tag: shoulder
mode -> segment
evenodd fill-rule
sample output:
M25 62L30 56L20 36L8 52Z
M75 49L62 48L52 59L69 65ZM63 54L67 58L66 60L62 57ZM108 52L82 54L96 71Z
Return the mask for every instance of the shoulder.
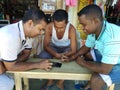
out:
M95 35L93 34L89 34L88 36L87 34L87 39L85 40L90 41L95 41Z
M71 30L76 30L74 26L70 23L70 30L73 29Z
M53 22L49 23L46 27L46 29L52 29L53 25Z
M0 29L0 38L5 40L1 40L4 42L9 42L16 41L19 37L19 31L17 29L15 24L10 24L12 25L8 25Z
M53 24L53 22L49 23L46 27L47 32L48 30L52 30Z
M120 29L120 26L117 25L112 23L106 22L106 30L110 31L111 30L115 30L116 32L116 30ZM120 31L120 30L119 30L119 31Z
M69 32L72 33L76 33L76 31L75 27L71 24L70 23Z
M120 37L119 34L120 36L120 27L114 24L107 22L106 23L106 27L104 37L107 39L120 39L117 37Z
M18 34L18 28L17 23L13 23L15 24L10 24L5 26L1 28L0 27L0 32L11 35L13 34L14 36L17 32Z
M52 34L53 22L49 23L46 27L45 32L45 34L49 35L50 34L51 35Z

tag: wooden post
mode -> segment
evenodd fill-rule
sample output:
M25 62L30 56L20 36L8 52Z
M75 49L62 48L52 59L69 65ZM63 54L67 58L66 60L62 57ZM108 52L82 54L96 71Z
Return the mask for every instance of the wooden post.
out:
M15 85L16 90L22 90L21 78L19 74L20 73L15 73L14 77L15 75L15 84L16 86Z
M110 90L114 90L114 88L115 84L113 84L107 89Z
M24 86L24 90L29 90L29 79L27 78L23 78Z

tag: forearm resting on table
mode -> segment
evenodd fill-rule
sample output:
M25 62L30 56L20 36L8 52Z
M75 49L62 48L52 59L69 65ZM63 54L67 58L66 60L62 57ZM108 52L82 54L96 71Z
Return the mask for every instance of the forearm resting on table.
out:
M72 55L76 53L76 51L69 51L63 54L64 55L70 57Z
M84 45L85 46L83 46L77 51L78 52L71 56L73 57L70 58L75 59L79 56L83 56L85 54L90 51L90 48L89 48Z
M95 72L103 74L109 74L109 73L111 70L113 66L114 65L109 64L97 63L98 62L86 61L84 59L84 62L82 62L82 66L87 68L94 72ZM81 64L80 63L80 65L81 65Z
M39 65L37 63L29 62L4 62L5 66L6 66L6 70L9 71L24 71L34 69L36 69L41 66L37 66Z

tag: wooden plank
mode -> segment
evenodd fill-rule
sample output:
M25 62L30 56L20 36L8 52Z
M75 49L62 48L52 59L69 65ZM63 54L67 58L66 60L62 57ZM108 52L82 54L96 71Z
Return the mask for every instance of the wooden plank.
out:
M26 73L20 73L20 76L26 78L28 78L39 79L37 78L42 79L59 79L72 80L90 80L91 74L77 74L63 73L41 73L43 72L37 73L33 73L30 72Z
M23 78L24 86L24 90L29 90L29 79L27 78Z
M50 72L44 70L37 69L33 70L25 71L28 72L32 72L30 73L35 72L42 72L45 73L43 72L47 73L51 73L51 72L54 73L69 73L73 74L71 73L76 74L91 74L92 72L86 68L83 67L79 65L74 61L66 63L62 63L62 64L61 68L59 68L53 67ZM42 59L37 59L33 58L27 61L30 62L37 62L41 60ZM62 62L60 60L56 59L48 59L51 61L58 62Z
M22 90L22 85L21 78L19 73L15 73L14 75L15 81L15 86L16 90Z
M114 90L114 88L115 84L112 84L109 88L108 86L108 90Z
M57 8L55 9L63 9L63 0L57 0L56 4Z
M39 69L32 70L19 72L14 72L12 71L10 72L15 74L16 90L22 90L21 78L26 78L26 79L30 78L37 79L58 79L73 80L90 80L91 74L92 72L89 70L85 68L80 66L81 65L76 64L76 62L74 61L72 62L66 63L62 63L62 67L60 68L52 68L52 70L48 72L48 71L43 70ZM32 59L34 58L31 59L27 62L36 62L42 60L40 59ZM49 60L56 62L60 62L60 60L54 59L50 60L52 59ZM114 90L114 86L110 86L108 90ZM25 87L29 88L28 80L26 80L26 84L27 86ZM26 90L28 90L27 88Z

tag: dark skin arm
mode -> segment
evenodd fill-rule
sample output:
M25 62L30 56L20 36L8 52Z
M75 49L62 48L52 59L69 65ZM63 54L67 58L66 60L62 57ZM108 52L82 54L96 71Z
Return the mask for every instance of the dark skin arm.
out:
M18 55L18 59L16 61L12 62L4 62L6 61L3 62L6 68L6 70L11 71L24 71L32 69L40 69L51 70L49 69L53 67L51 65L53 64L48 61L49 60L45 60L38 62L35 63L31 62L25 62L29 57L31 50L26 49L24 50Z
M15 62L17 61L11 62L7 62L5 61L3 62L5 67L7 71L24 71L34 69L41 69L50 70L52 67L52 63L51 63L47 60L43 60L41 61L33 63L35 62Z
M70 56L75 53L76 53L77 45L76 35L76 31L74 27L72 26L74 25L70 25L69 35L70 41L70 51L66 52L64 55L69 57Z
M49 53L55 57L59 58L58 57L58 53L56 53L52 48L51 50L50 43L52 31L52 23L48 24L48 26L46 28L45 36L44 41L44 49L49 52Z
M90 50L90 48L89 48L84 45L77 51L77 53L73 55L72 56L72 57L70 58L75 59L79 56L81 56L89 52Z
M91 71L103 74L109 74L112 69L112 67L115 65L102 63L95 62L85 61L83 57L78 57L76 61L78 64L91 70Z
M77 59L78 56L82 56L90 51L90 48L89 48L84 45L85 46L83 46L74 54L70 57L65 56L61 58L63 59L61 60L64 60L66 62L72 61L76 59Z
M67 59L67 58L76 53L77 47L76 33L76 30L75 29L71 24L69 32L70 33L69 36L71 44L70 42L70 48L71 50L62 55L61 60L63 62L69 62L71 60Z
M29 57L31 50L25 49L18 55L18 56L17 60L13 62L7 62L3 60L4 65L7 71L24 71L34 69L41 69L50 70L52 67L52 63L51 63L47 60L43 60L38 62L32 63L34 62L25 62Z
M89 48L84 45L85 46L83 46L78 50L76 54L72 55L73 56L67 59L71 60L75 60L76 58L76 62L80 65L89 69L94 72L105 74L108 74L111 70L113 66L114 65L101 63L93 62L92 62L84 60L84 57L80 57L83 55L89 52L90 50L90 48Z
M24 49L18 56L17 62L23 62L29 59L29 57L31 52L32 51L28 49Z

